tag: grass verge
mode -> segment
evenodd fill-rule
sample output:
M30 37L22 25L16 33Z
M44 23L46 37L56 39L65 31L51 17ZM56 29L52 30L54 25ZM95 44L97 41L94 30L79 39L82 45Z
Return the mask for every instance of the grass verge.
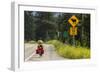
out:
M53 44L55 46L56 50L57 53L61 56L65 58L74 59L85 59L90 58L90 49L85 47L77 46L75 47L70 45L66 45L61 42L57 40L51 40L46 43L51 44Z

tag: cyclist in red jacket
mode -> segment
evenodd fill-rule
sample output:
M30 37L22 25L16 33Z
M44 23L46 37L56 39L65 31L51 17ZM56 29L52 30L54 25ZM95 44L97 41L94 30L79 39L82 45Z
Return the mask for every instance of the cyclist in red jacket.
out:
M38 45L37 49L36 50L36 54L39 54L41 57L44 53L44 50L42 45Z

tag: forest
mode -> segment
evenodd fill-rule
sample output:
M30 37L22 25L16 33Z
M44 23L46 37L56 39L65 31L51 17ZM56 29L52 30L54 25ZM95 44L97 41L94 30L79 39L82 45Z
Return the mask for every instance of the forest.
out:
M24 11L24 36L25 42L32 41L43 40L45 42L52 40L57 40L63 43L70 44L68 45L73 45L73 36L71 35L70 34L70 27L72 27L70 23L68 21L73 15L77 17L79 21L80 22L76 25L77 29L77 35L74 36L75 38L74 37L75 43L75 45L78 46L88 47L90 50L90 14L75 13L71 13L57 12L46 12L40 11L42 12L38 11Z

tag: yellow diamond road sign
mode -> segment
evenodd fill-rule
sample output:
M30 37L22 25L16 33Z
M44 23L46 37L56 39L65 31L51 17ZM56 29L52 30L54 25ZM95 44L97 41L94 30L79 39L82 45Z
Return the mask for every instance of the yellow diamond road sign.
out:
M78 18L74 15L67 21L74 27L79 23L79 22Z

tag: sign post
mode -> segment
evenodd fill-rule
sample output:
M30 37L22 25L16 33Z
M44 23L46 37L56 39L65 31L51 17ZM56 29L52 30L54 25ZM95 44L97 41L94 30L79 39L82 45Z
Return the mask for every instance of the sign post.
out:
M70 34L73 38L73 46L75 46L75 37L77 34L77 30L78 28L76 26L79 22L78 18L74 15L70 18L69 18L68 22L70 23L72 27L70 27Z

